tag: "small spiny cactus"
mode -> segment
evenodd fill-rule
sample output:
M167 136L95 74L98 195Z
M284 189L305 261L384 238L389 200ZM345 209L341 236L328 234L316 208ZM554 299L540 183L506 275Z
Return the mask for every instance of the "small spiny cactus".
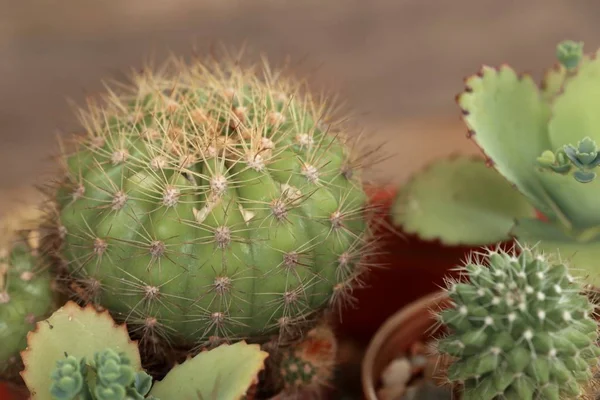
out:
M279 358L278 372L279 378L282 382L283 389L277 399L295 398L294 396L299 393L309 393L318 394L322 389L326 389L331 383L334 377L337 354L337 340L331 327L326 323L322 323L315 328L308 332L305 338L297 344L283 350Z
M19 353L26 348L26 339L28 332L34 328L36 322L49 316L57 306L57 297L54 291L54 285L53 278L47 267L38 254L39 236L36 224L37 220L42 214L35 206L23 206L16 209L6 210L6 214L0 222L0 380L6 380L19 384L23 384L18 374L22 367Z
M597 365L600 352L598 345L598 324L594 317L594 307L583 293L584 287L570 275L565 263L551 261L541 253L524 247L518 252L508 252L498 249L485 254L488 263L472 260L464 268L468 281L450 281L446 292L453 305L438 313L439 321L449 329L449 334L438 341L437 348L442 354L452 357L452 362L446 373L449 381L463 384L463 399L485 400L514 399L524 400L541 398L551 400L578 398L592 379L593 366Z
M364 160L357 157L343 129L329 119L329 102L305 94L305 85L272 72L269 67L243 68L234 60L189 63L173 58L160 69L148 69L133 75L133 84L109 89L102 106L92 102L81 118L87 134L74 139L74 147L64 152L64 173L50 193L49 200L57 205L49 214L53 234L48 237L52 255L68 274L69 289L77 299L103 307L141 339L141 344L155 356L162 346L204 346L210 341L230 341L289 336L311 322L322 309L339 305L349 298L357 277L364 271L373 243L368 221L367 199L361 178Z

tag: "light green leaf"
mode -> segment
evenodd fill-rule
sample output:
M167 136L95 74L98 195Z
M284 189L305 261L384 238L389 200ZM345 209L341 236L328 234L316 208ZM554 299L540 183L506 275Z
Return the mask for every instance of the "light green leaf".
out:
M94 359L95 353L109 348L117 352L124 352L130 359L132 367L137 370L142 370L139 351L136 343L131 341L127 331L125 325L117 326L107 312L98 312L91 306L83 308L70 301L56 311L46 320L38 322L35 330L28 334L28 347L21 354L26 369L21 374L31 394L31 400L50 400L51 372L55 367L58 360L65 358L65 353L80 359L84 357L89 360Z
M222 345L211 350L202 352L181 364L174 367L163 380L155 383L150 394L161 399L196 400L240 400L255 381L259 372L263 369L268 353L261 350L259 345L251 344L241 341L231 345Z
M560 95L556 97L552 107L552 117L548 123L549 135L553 150L568 144L575 145L587 135L600 144L600 114L598 110L600 106L600 59L596 58L590 61L583 62L575 74L567 79L564 85L564 89Z
M550 103L554 98L554 97L558 95L562 89L562 85L566 76L567 72L566 68L559 63L545 71L544 77L541 84L542 94L544 100Z
M516 185L523 194L527 196L536 208L553 219L554 214L546 202L536 174L536 160L546 150L552 150L547 133L547 123L550 111L537 86L530 76L519 77L509 66L503 66L498 69L485 66L478 75L472 76L466 80L467 89L457 98L457 102L465 114L464 121L473 133L473 139L493 162L496 169L510 182Z
M520 243L529 246L534 246L538 249L545 252L557 254L561 259L569 264L572 274L579 277L589 284L600 287L600 247L600 238L596 237L595 240L587 241L571 236L561 229L556 225L533 219L520 219L514 226L512 233Z
M487 167L482 159L466 156L462 156L438 161L416 175L400 190L392 210L392 215L395 223L403 228L405 232L415 234L426 240L438 239L447 244L486 245L510 239L510 231L516 218L535 216L535 210L525 197L508 183L495 169Z

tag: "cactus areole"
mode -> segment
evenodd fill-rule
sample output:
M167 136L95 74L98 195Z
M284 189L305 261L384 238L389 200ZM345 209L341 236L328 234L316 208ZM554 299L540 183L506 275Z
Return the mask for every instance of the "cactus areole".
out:
M217 338L234 340L284 334L303 324L324 307L335 305L346 299L365 263L363 258L371 242L360 169L362 160L356 158L349 141L335 121L326 121L330 105L304 92L304 85L270 72L269 67L243 68L234 61L189 64L173 58L160 69L148 69L133 75L133 84L112 87L101 104L92 103L80 116L87 134L76 138L63 157L65 172L52 196L58 206L54 212L54 251L70 276L70 288L83 300L103 306L131 329L152 342L199 344Z

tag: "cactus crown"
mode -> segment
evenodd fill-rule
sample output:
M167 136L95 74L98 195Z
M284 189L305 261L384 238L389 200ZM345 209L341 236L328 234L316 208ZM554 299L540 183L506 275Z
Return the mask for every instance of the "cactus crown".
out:
M186 63L173 57L160 69L148 69L133 75L133 84L109 89L106 105L91 104L81 115L87 135L76 138L73 149L64 153L65 174L52 198L59 206L51 216L55 227L55 251L69 272L70 287L80 299L101 305L141 337L142 347L177 344L202 346L210 342L287 335L306 323L324 307L342 305L348 298L372 245L365 213L366 198L360 178L363 159L358 159L338 122L329 120L332 104L307 93L305 83L287 79L267 68L244 68L235 60Z
M438 314L439 319L449 330L449 334L438 341L437 348L442 353L454 358L447 372L449 381L464 383L464 399L560 399L577 397L592 377L591 367L596 363L599 355L597 323L593 318L593 305L582 292L583 287L570 275L565 264L551 262L542 254L524 247L519 254L500 250L490 251L486 254L487 264L477 261L468 262L464 269L468 281L449 281L447 293L453 305Z

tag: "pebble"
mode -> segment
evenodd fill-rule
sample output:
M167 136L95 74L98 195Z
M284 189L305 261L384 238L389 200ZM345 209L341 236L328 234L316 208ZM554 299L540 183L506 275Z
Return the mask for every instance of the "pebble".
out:
M427 345L421 342L417 342L409 348L406 355L395 359L386 367L381 376L382 386L378 391L379 400L415 400L424 399L439 400L452 399L452 392L449 387L436 384L432 373L440 366L440 358L431 354Z
M393 400L399 398L404 392L406 390L407 384L412 377L412 366L410 362L407 358L397 358L388 365L382 373L381 378L383 386L378 395L381 400Z

